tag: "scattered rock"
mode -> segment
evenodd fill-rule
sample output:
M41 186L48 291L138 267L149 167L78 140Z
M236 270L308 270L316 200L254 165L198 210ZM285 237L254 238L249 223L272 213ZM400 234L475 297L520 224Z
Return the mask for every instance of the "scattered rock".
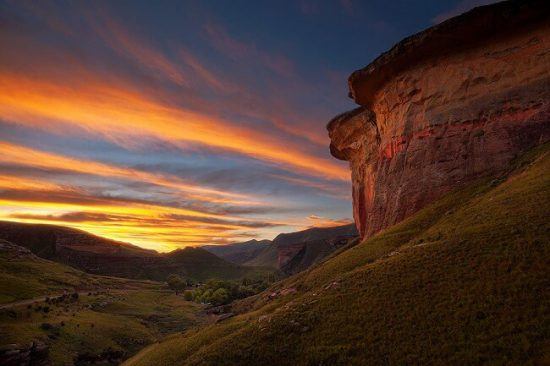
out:
M33 342L27 345L11 344L0 347L0 365L5 366L45 366L50 364L48 356L49 352L48 348L43 342Z
M340 287L340 283L336 281L330 283L326 285L325 284L324 290L336 289L336 288Z
M216 323L218 323L222 321L235 316L235 314L230 312L230 313L223 314L219 316L216 320Z
M286 296L292 294L297 293L297 292L296 288L285 288L287 289L282 289L278 291L270 293L268 296L268 300L272 300L279 297L284 296Z

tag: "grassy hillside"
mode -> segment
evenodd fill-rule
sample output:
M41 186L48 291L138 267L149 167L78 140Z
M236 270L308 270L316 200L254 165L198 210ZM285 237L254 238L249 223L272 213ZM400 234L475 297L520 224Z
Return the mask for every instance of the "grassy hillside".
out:
M9 344L26 345L32 342L42 342L49 347L49 358L53 365L92 364L96 362L101 364L116 365L148 344L159 340L167 333L180 332L203 321L200 315L201 306L184 300L182 296L176 296L173 292L164 290L160 287L147 287L140 289L124 289L93 292L89 294L81 294L75 302L69 295L66 300L59 302L43 302L0 310L0 348Z
M253 258L244 263L247 266L260 266L274 268L278 268L278 254L277 249L275 245L271 244L266 248L259 252L256 257Z
M48 347L50 359L54 365L88 364L95 360L103 364L117 364L146 345L162 338L165 334L184 330L203 321L200 315L203 307L187 301L167 290L163 284L91 275L61 264L38 258L21 247L2 241L0 247L0 348L14 344L23 347L33 342L42 342ZM78 296L71 296L77 290ZM68 294L63 296L64 289ZM27 299L34 300L20 302Z
M242 314L196 332L176 336L148 348L129 361L126 365L257 365L444 364L517 364L547 363L550 359L549 343L550 331L550 268L549 217L550 207L550 154L545 146L521 159L508 177L487 180L450 194L403 222L339 254L307 271L283 281L263 295L245 301L234 308L247 309Z
M186 248L174 251L165 255L166 260L161 267L162 273L177 273L196 280L203 281L213 278L228 280L236 280L244 278L254 278L267 276L274 271L268 268L243 266L231 263L201 248L194 248L188 247Z
M124 288L147 285L147 283L117 278L91 275L61 264L37 257L28 252L25 253L17 246L0 239L0 304L33 298L38 296L61 293L64 289L75 290L92 290L98 288Z

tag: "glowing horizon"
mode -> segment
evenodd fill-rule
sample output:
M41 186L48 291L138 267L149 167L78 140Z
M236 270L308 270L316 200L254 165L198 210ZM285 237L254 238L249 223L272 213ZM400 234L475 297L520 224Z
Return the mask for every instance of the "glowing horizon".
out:
M252 239L271 239L279 233L351 222L349 182L350 176L348 166L330 157L324 123L340 105L329 107L328 98L314 96L318 86L300 75L299 66L281 51L235 36L222 21L210 18L190 29L197 38L189 40L174 27L156 35L157 29L138 26L119 15L117 5L76 2L67 7L28 2L13 2L2 7L8 19L0 36L4 49L0 60L0 220L69 226L111 239L161 251L207 244L224 244Z
M449 11L449 4L434 3L425 7L414 7L417 17L395 17L395 10L347 1L247 4L247 16L232 3L96 2L75 1L67 3L0 0L0 40L4 52L0 53L0 220L56 224L79 228L100 236L162 251L188 246L237 242L253 239L271 239L279 233L352 222L351 187L349 165L330 156L325 123L338 113L356 107L347 96L346 77L403 36L427 26L440 14ZM288 27L279 27L281 12Z

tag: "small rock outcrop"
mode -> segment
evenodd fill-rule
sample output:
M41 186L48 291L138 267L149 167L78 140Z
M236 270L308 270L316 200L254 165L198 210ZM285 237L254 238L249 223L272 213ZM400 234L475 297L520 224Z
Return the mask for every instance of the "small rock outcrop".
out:
M483 176L497 174L507 169L511 160L523 152L550 140L550 3L543 1L512 1L479 7L405 39L364 68L353 73L349 78L350 95L360 107L335 117L327 126L331 140L330 151L336 158L349 161L352 172L354 218L361 237L367 237L404 219L448 192Z
M28 249L24 247L17 245L5 240L0 239L0 255L9 260L19 260L23 259L38 260L38 258Z
M48 346L41 342L33 342L27 345L10 344L0 347L0 365L7 366L50 366Z

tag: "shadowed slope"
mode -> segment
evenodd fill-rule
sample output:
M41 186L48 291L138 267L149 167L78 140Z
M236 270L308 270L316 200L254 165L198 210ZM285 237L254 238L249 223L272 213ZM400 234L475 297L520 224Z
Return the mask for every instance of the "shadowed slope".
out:
M259 241L254 239L244 242L225 245L209 245L200 247L226 260L238 264L244 264L256 257L271 244L271 240L261 240Z
M40 257L75 267L89 273L139 279L165 280L170 274L178 274L197 281L203 281L211 278L232 279L239 279L249 276L255 276L263 274L266 270L241 266L224 260L200 248L187 248L163 254L141 248L130 244L118 242L93 235L83 231L60 226L36 224L27 224L12 222L0 221L0 239L4 239L27 248Z

